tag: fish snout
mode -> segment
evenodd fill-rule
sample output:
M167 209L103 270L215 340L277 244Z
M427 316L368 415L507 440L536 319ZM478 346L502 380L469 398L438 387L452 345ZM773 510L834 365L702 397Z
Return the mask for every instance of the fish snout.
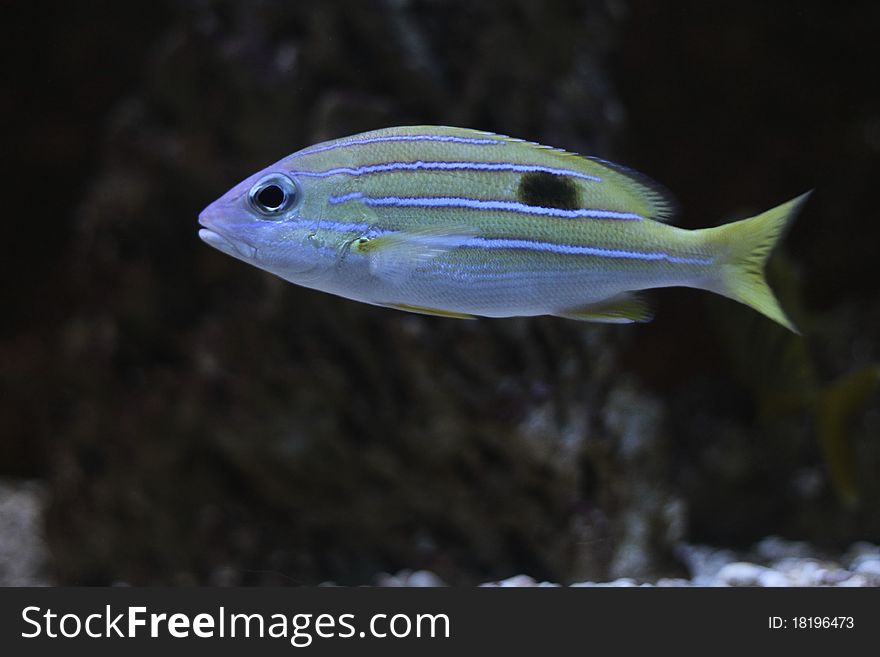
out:
M217 230L221 228L224 222L222 220L222 213L217 210L212 204L201 211L198 218L198 223L205 228L211 230Z
M237 236L228 224L223 218L223 214L215 211L210 206L200 213L198 222L202 227L197 234L207 244L231 256L247 260L254 260L258 249Z

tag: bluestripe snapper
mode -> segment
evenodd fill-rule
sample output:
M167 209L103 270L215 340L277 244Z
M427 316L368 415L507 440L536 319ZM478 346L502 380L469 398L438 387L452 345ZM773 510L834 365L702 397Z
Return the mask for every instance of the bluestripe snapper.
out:
M667 224L673 208L665 191L640 173L613 163L491 133L467 129L436 126L391 127L323 143L296 152L239 183L201 213L199 235L208 245L294 283L378 306L455 318L551 315L580 320L620 323L649 321L653 315L638 291L676 285L703 289L735 299L795 331L764 279L764 264L775 243L808 195L803 195L749 219L701 230L684 230Z

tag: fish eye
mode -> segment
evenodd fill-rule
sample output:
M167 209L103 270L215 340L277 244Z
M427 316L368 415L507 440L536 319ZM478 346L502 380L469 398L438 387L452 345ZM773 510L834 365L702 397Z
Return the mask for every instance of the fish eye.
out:
M261 179L253 185L249 193L249 200L252 207L266 219L280 219L296 202L298 195L297 187L293 180L281 174L271 174Z

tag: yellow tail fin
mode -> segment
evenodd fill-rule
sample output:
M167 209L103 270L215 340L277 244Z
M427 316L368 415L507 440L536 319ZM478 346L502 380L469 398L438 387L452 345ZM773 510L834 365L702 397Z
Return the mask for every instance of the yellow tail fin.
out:
M769 255L784 230L788 226L810 194L808 192L800 196L754 217L706 230L707 235L723 258L719 272L719 279L712 288L716 292L745 304L796 333L800 333L780 307L765 279L764 266Z

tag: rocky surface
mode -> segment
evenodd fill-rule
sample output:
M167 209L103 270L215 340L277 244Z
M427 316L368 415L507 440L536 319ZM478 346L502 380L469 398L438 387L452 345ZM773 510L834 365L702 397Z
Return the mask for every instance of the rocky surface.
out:
M676 550L687 569L687 577L665 577L651 580L623 577L601 582L585 581L569 584L575 587L628 587L647 586L670 587L736 587L740 586L761 587L880 587L880 546L863 542L854 544L841 555L832 555L802 542L793 542L769 536L747 551L738 551L681 543ZM380 575L375 581L376 586L431 587L447 585L436 575L428 571L411 571L405 570L393 575ZM555 587L561 584L537 580L524 574L480 585L491 587Z
M41 586L50 584L48 565L50 557L44 534L44 513L47 503L47 492L44 484L33 481L18 481L0 480L0 586Z

